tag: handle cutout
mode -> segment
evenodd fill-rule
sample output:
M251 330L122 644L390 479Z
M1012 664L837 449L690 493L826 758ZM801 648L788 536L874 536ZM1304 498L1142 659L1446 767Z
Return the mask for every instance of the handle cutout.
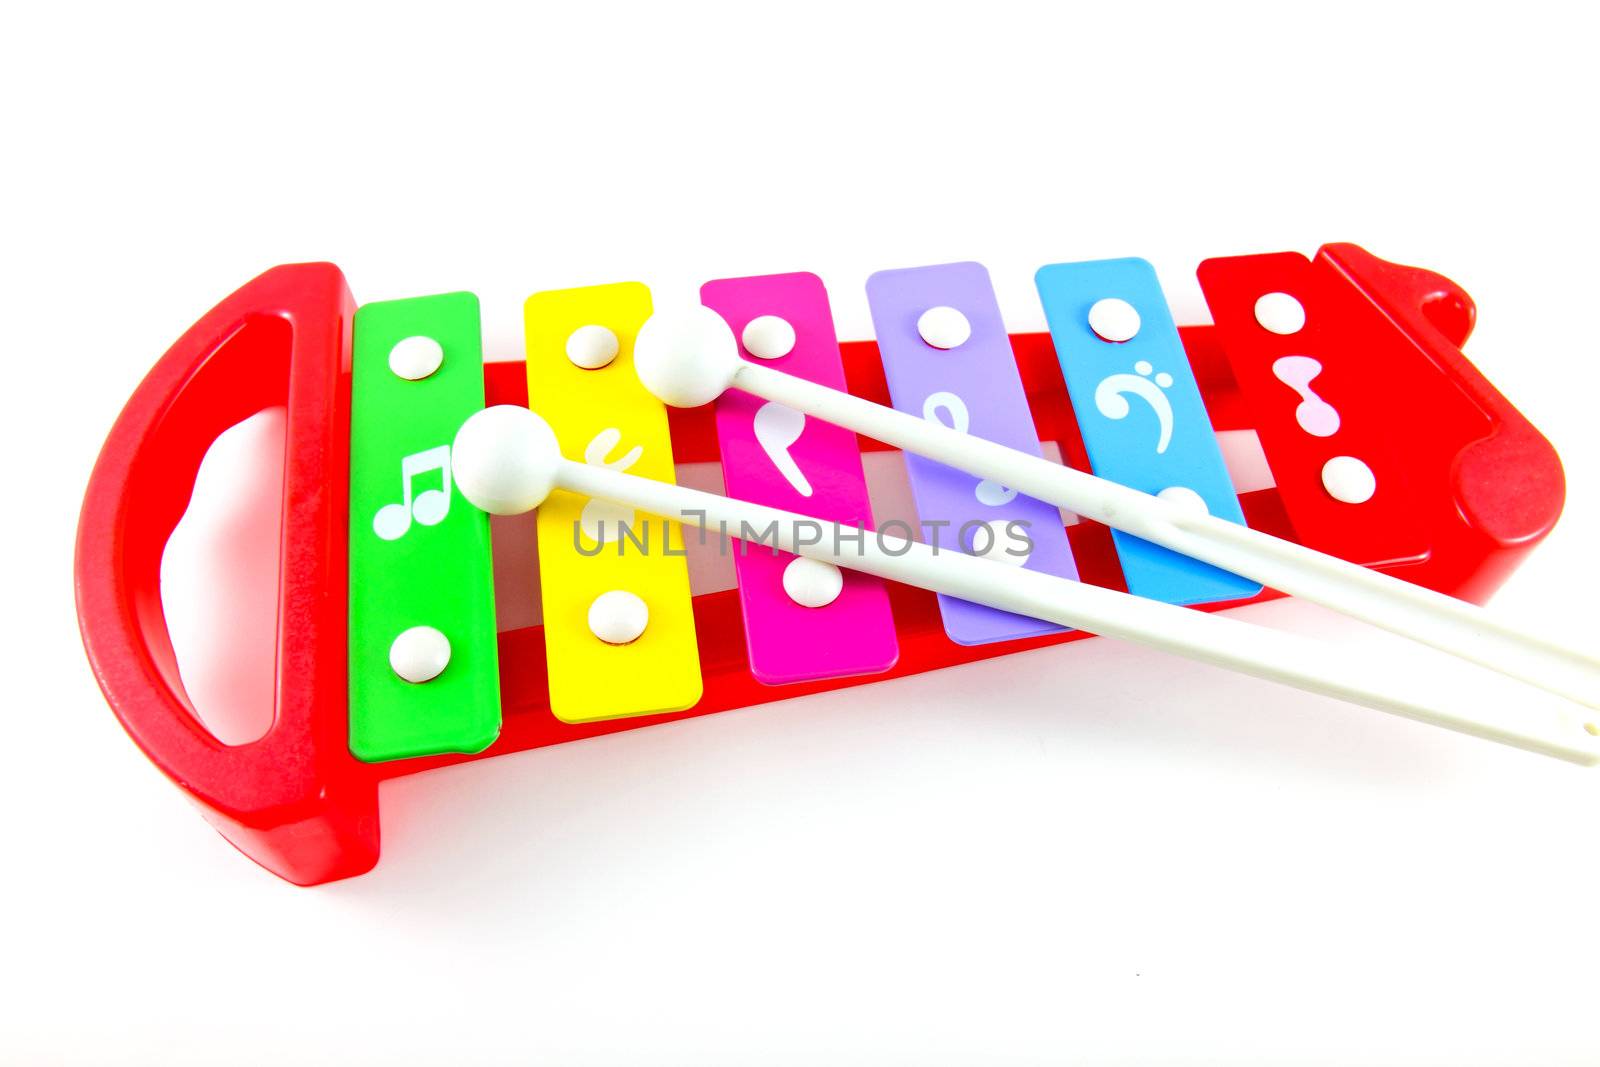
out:
M282 405L265 408L221 432L201 460L190 502L168 540L161 559L160 586L162 605L181 683L195 720L222 744L238 747L261 739L271 727L276 713L277 599L280 572L287 412Z

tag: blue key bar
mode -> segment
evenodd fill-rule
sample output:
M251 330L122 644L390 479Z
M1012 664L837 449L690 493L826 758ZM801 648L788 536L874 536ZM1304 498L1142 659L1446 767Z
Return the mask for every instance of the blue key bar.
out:
M1243 515L1189 362L1152 266L1140 258L1046 265L1036 273L1036 283L1092 468L1097 475L1143 491L1205 507L1212 515L1243 524ZM1112 532L1130 593L1175 604L1209 603L1252 597L1262 586L1120 531Z

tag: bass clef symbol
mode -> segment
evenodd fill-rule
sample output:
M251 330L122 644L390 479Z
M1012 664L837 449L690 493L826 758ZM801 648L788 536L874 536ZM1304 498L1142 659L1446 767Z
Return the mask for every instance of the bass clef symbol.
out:
M1127 396L1136 396L1146 402L1158 418L1159 430L1156 454L1164 454L1170 443L1174 427L1174 413L1170 402L1163 390L1170 388L1175 380L1166 372L1154 373L1153 365L1149 361L1139 360L1134 367L1136 374L1120 373L1108 376L1097 385L1094 398L1097 410L1108 419L1120 420L1130 415L1131 407Z

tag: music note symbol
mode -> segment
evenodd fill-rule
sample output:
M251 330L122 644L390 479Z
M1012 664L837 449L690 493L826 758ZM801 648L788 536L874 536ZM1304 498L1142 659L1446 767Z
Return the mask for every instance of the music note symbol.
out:
M964 400L957 394L946 391L939 391L928 396L924 403L923 416L926 420L938 423L961 433L970 433L970 411ZM1010 502L1018 495L1017 491L991 479L984 479L975 486L974 495L979 502L990 507L998 507ZM948 423L942 416L941 412L949 415Z
M753 420L753 434L776 468L799 494L806 497L813 496L813 489L790 450L804 432L806 418L803 413L776 402L768 402L758 409Z
M1274 376L1295 391L1302 399L1296 410L1296 420L1306 433L1319 437L1330 437L1338 431L1341 421L1339 412L1312 389L1312 383L1323 371L1322 363L1310 357L1291 355L1278 358L1271 366Z
M411 528L413 518L423 526L436 526L448 515L452 490L449 445L443 445L403 457L401 461L402 501L384 505L375 515L372 525L375 535L386 541L398 540ZM442 488L430 488L412 496L415 479L438 470L442 479Z
M598 545L620 541L625 527L631 527L635 519L635 509L610 501L590 498L580 512L580 528L586 538ZM626 472L639 461L643 453L642 446L635 445L619 458L611 459L610 454L621 444L622 434L620 428L605 428L595 435L585 448L585 462L592 466L599 466Z
M1147 403L1157 418L1159 434L1155 454L1163 454L1169 446L1174 428L1174 409L1163 391L1174 385L1173 376L1164 371L1156 373L1150 361L1140 360L1133 366L1137 374L1118 373L1108 376L1097 385L1094 395L1095 406L1101 414L1112 420L1120 420L1127 417L1132 410L1127 396L1136 396Z

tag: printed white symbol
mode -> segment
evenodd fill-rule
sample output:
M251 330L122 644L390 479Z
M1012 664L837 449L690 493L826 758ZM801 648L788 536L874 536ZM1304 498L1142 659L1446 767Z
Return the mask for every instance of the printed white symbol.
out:
M806 419L803 413L774 402L768 402L758 409L753 419L753 428L756 439L776 468L799 494L809 498L813 493L812 487L790 452L804 430Z
M1299 395L1302 401L1296 409L1296 418L1303 431L1317 437L1330 437L1338 431L1341 422L1339 412L1315 393L1311 387L1311 382L1322 373L1323 367L1317 360L1306 356L1292 355L1279 358L1273 364L1272 369L1275 376Z
M1108 376L1097 385L1095 393L1096 408L1104 416L1113 420L1120 420L1128 416L1132 408L1126 394L1135 395L1146 402L1156 414L1160 430L1156 453L1163 454L1169 446L1174 426L1174 414L1169 400L1162 390L1171 388L1174 383L1172 376L1165 372L1155 373L1153 382L1149 379L1155 369L1149 361L1139 360L1134 367L1137 374L1120 373Z
M936 422L962 433L968 433L970 425L970 412L962 398L952 392L940 391L929 395L923 405L923 416L926 420ZM975 489L975 498L986 506L997 507L1009 502L1017 496L1017 491L992 480L986 479L979 482ZM949 415L948 423L941 415L941 411Z
M587 538L599 545L619 540L623 526L632 524L635 516L633 508L603 500L591 499L585 505L580 515L580 528ZM621 441L621 431L616 428L607 428L597 433L584 450L585 462L590 465L607 467L613 470L626 471L637 463L642 455L642 446L635 446L618 460L607 460L610 454Z
M374 533L384 541L394 541L405 535L412 525L413 518L423 526L436 526L448 515L452 489L449 445L443 445L403 457L401 461L402 501L385 505L375 514L372 525ZM442 488L431 488L413 495L416 478L438 471L442 479Z

